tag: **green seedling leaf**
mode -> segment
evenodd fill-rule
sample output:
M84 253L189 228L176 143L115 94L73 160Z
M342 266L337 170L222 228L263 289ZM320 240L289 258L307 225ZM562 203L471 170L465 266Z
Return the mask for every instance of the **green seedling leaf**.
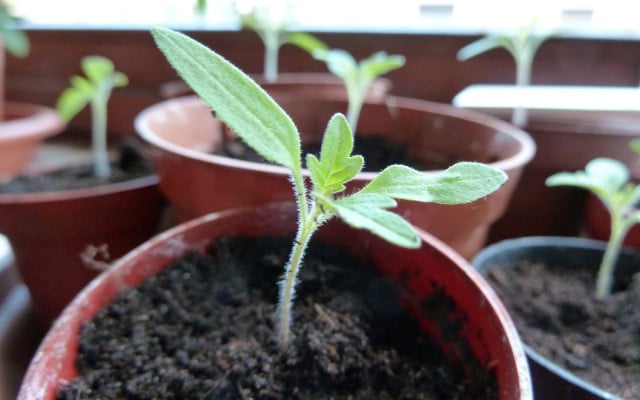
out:
M293 170L301 170L301 148L298 132L292 120L272 98L252 80L227 60L196 41L180 33L163 28L154 28L152 32L157 45L180 75L205 102L215 111L217 116L223 121L249 145L265 158Z
M546 182L548 186L572 186L589 190L598 196L609 212L611 219L611 233L598 273L595 292L597 298L603 299L611 293L616 262L625 237L629 229L634 225L640 222L640 213L635 206L640 199L640 186L630 182L630 176L628 168L622 163L616 160L607 158L597 158L589 162L583 171L557 173L547 178Z
M306 33L300 32L289 32L286 37L286 42L290 44L294 45L304 50L310 54L312 54L316 51L328 49L328 45L314 36Z
M458 51L457 58L460 61L465 61L495 48L505 48L509 50L512 47L508 39L499 35L490 35L483 38L481 38L465 46Z
M355 59L347 51L340 49L319 49L312 53L315 58L325 62L330 72L344 80L353 79L357 74L358 65Z
M460 162L455 164L436 176L435 180L431 183L428 190L430 194L435 199L432 201L442 204L459 204L471 202L486 196L497 190L508 178L507 174L485 164L473 162Z
M362 169L364 161L362 156L351 156L353 145L353 136L345 117L340 114L336 114L331 119L325 132L321 148L320 161L313 155L307 155L307 166L310 171L315 187L315 190L321 193L338 193L345 189L344 183L349 181L355 177Z
M549 186L574 186L583 188L592 191L600 197L607 199L612 197L615 193L619 192L629 179L629 173L627 167L619 161L606 158L598 158L589 162L583 171L557 173L547 178L546 183Z
M81 67L86 77L76 75L71 77L69 87L62 92L57 101L56 108L63 119L69 121L83 109L87 104L91 104L92 116L92 139L94 176L104 179L110 176L111 170L107 150L107 104L113 89L117 87L122 87L128 85L128 78L121 72L116 71L111 60L101 56L86 56L81 61Z
M374 54L370 57L362 61L360 65L360 68L363 74L368 77L371 81L378 77L401 67L405 64L406 61L404 56L398 55L389 55L385 52L381 51Z
M27 56L30 51L30 43L28 38L25 33L19 30L15 29L0 29L0 35L8 52L14 56L22 58Z
M393 165L388 167L362 189L359 193L378 193L392 198L425 202L433 202L443 204L456 204L467 203L486 196L499 188L506 181L507 176L504 172L480 163L470 162L460 162L450 167L446 170L436 175L429 175L401 165Z
M366 229L386 240L398 246L410 248L415 248L419 247L421 242L419 236L410 224L403 218L397 214L385 209L397 206L396 202L391 198L377 194L365 193L359 193L329 202L343 221L356 228Z

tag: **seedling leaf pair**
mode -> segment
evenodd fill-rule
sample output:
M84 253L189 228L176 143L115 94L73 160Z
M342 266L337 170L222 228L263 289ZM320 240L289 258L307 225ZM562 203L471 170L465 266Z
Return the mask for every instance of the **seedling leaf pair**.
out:
M113 63L107 58L100 56L87 56L82 59L81 64L85 77L76 75L71 77L71 85L60 94L56 107L58 112L66 122L70 120L88 104L91 104L92 118L92 140L94 171L94 176L104 179L110 177L111 171L107 150L107 104L113 89L119 87L125 87L128 83L128 77L123 73L115 70Z
M611 233L604 256L600 265L596 286L596 297L602 299L606 297L611 293L616 262L625 237L629 229L634 225L640 222L640 212L635 206L640 200L640 185L635 185L630 182L630 176L628 168L622 163L616 160L607 158L598 158L589 162L583 171L557 173L549 177L546 182L548 186L572 186L582 188L590 191L597 195L606 207L611 217Z

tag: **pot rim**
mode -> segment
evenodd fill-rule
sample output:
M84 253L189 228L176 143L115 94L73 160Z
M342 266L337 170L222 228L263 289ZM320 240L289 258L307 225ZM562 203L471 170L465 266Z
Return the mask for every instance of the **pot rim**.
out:
M506 134L514 140L518 142L520 149L511 156L487 164L506 172L516 169L521 168L534 158L536 150L535 142L528 133L513 125L494 117L474 111L454 107L448 104L438 103L425 100L389 95L384 103L365 102L365 105L385 105L390 108L403 107L419 110L429 108L431 112L438 113L451 118L461 120L480 125L487 125L499 132ZM158 136L149 125L149 121L154 114L181 107L187 107L205 103L202 99L195 95L164 100L141 111L134 120L134 126L139 136L149 143L165 151L205 163L212 163L224 165L230 168L253 170L268 174L289 176L289 170L281 166L241 160L219 155L210 154L175 144ZM366 171L358 174L355 179L368 181L374 178L379 173ZM435 175L443 170L425 171L423 172ZM303 169L303 174L309 177L309 170ZM331 101L347 101L331 99Z
M86 198L90 198L102 196L108 196L128 191L144 189L159 184L159 178L156 174L152 174L120 182L105 184L89 188L74 189L57 191L22 193L0 193L0 205L13 204L30 204L71 201Z
M162 259L174 259L195 245L187 246L181 239L187 230L251 210L272 208L276 211L292 207L293 202L266 203L258 207L244 207L211 213L185 222L157 235L134 249L121 258L110 268L103 272L82 289L66 307L56 320L36 351L23 380L32 382L30 388L21 387L18 399L42 398L32 391L42 392L46 386L59 383L56 371L55 378L45 371L43 365L37 366L46 355L54 356L55 360L49 362L48 366L55 368L59 373L67 343L56 344L56 339L77 335L77 326L73 322L75 313L95 307L99 310L102 306L90 306L83 300L91 293L100 291L101 285L113 286L114 277L118 276L122 268L115 268L119 265L132 264L145 252ZM517 384L520 390L520 399L529 400L533 398L531 380L523 346L514 325L501 301L477 270L473 268L469 262L436 237L416 227L424 245L428 244L453 264L457 265L460 272L475 286L475 290L483 294L485 300L490 304L502 326L504 334L502 343L509 343L510 355L515 361ZM160 248L160 244L169 245L168 248ZM105 298L105 302L111 301ZM95 314L95 310L90 314Z
M527 247L532 248L566 248L578 250L596 250L604 252L606 247L606 241L587 238L567 236L527 236L502 240L494 243L486 247L473 258L471 263L475 269L482 267L488 267L490 262L494 255L501 253L508 249L523 248ZM536 363L547 370L581 389L602 399L613 400L624 400L612 393L600 388L575 374L544 356L529 345L523 342L523 346L526 354ZM629 248L624 250L638 254L638 251Z

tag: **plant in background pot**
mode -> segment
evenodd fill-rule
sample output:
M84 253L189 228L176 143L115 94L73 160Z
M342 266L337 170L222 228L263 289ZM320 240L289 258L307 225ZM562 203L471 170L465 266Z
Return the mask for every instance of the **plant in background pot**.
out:
M158 27L152 31L157 43L177 71L201 93L216 114L244 138L258 153L290 170L295 202L212 214L183 224L135 250L87 288L66 311L47 336L24 381L19 398L28 400L38 393L49 399L60 389L59 398L75 398L79 393L99 397L102 387L116 397L144 395L155 397L152 390L178 397L309 397L397 398L425 394L430 390L441 391L440 396L511 399L530 398L526 370L518 361L519 345L492 296L470 283L462 258L445 256L444 247L388 209L395 205L395 198L450 203L467 202L490 193L504 183L507 174L480 163L458 163L434 178L402 165L389 166L361 190L349 191L345 184L361 170L365 159L352 153L353 137L344 115L335 113L327 125L320 156L307 155L311 176L303 176L300 135L289 116L253 80L218 55L184 35ZM125 328L130 339L107 336L100 321L120 326L110 309L141 293L145 287L160 289L179 316L161 311L173 327ZM177 327L177 336L196 334L181 344L172 344L165 355L149 354L150 362L132 362L119 358L96 360L111 352L99 349L124 339L125 354L145 354L132 348L148 348L135 332L168 331ZM427 353L435 351L452 360L462 379L452 392L443 391L441 377L430 378L424 371ZM434 290L446 293L446 311L429 315L436 305L426 307L424 302L435 301ZM156 286L165 274L187 277L173 288ZM206 277L197 272L171 271L181 263L203 266ZM431 349L418 342L407 347L393 345L423 337L433 341ZM467 326L448 331L439 324L452 318ZM361 268L368 263L389 279L380 279ZM384 303L384 312L378 313L366 291ZM177 293L184 286L196 302L189 304ZM354 231L331 220L336 216L353 227L367 229ZM166 309L161 299L151 294L156 310ZM241 268L237 255L255 254ZM291 324L293 297L297 297L296 322ZM407 331L394 338L398 325L408 322ZM102 343L90 337L95 328L106 341ZM91 364L101 370L98 380L92 379ZM95 316L84 328L79 334L81 319ZM268 282L280 275L279 291ZM205 283L201 297L194 288L197 282ZM109 374L125 372L111 384ZM278 306L263 303L277 295ZM205 351L196 355L188 341ZM159 370L150 360L164 358ZM462 304L462 291L474 299ZM209 67L204 75L199 63L205 60ZM74 378L74 359L82 373ZM97 295L98 304L82 297ZM210 329L208 319L223 326ZM85 347L90 341L98 345L93 351ZM251 323L240 315L259 317ZM202 314L194 310L204 306L210 310ZM461 269L454 267L453 258L462 263ZM315 235L323 247L309 240ZM485 311L470 311L479 304ZM79 302L92 306L77 309ZM482 378L472 378L474 369ZM53 347L69 351L52 352ZM285 244L284 253L276 243ZM404 370L396 375L395 366Z
M81 64L87 77L73 76L72 86L61 94L58 104L61 114L69 119L90 102L92 107L92 131L93 163L77 164L66 160L73 160L79 151L76 146L67 146L59 156L52 155L45 166L35 173L18 176L0 186L0 231L7 236L11 244L19 272L30 291L35 311L45 324L51 322L80 289L98 273L94 266L103 266L144 241L157 231L165 204L164 199L157 187L158 180L149 164L134 146L124 146L117 161L110 163L107 157L107 104L112 88L126 84L126 76L115 70L111 61L102 57L92 56L83 59Z
M25 57L29 51L29 41L26 35L17 27L17 19L11 14L8 6L4 1L0 1L0 181L6 180L20 173L23 168L33 157L41 143L46 138L62 132L64 128L64 123L53 109L35 104L10 102L5 102L5 50L16 57Z
M614 159L600 158L589 162L584 171L558 173L549 177L547 183L551 186L568 185L590 190L605 204L611 216L611 236L607 243L583 238L553 237L527 237L504 241L488 247L474 259L473 264L485 273L505 303L523 338L530 361L535 396L541 398L576 399L630 399L639 397L640 343L637 333L640 328L640 253L622 249L623 240L629 229L640 221L640 214L635 205L640 197L640 187L629 182L629 172L625 165Z
M554 173L581 169L591 160L597 157L617 158L631 168L636 156L628 149L628 141L637 135L639 122L637 117L640 92L635 88L592 86L543 85L527 83L523 85L491 84L470 85L453 98L454 106L475 110L504 119L514 118L514 123L518 124L534 138L538 152L522 176L521 183L514 194L511 206L500 221L496 223L491 233L490 241L522 236L545 235L575 236L581 231L586 197L586 193L573 187L550 189L545 184L546 178ZM536 50L560 31L550 26L546 27L540 22L538 28L534 25L522 25L520 37L515 29L512 36L491 35L460 50L460 59L467 59L496 46L506 47L516 60L518 80L524 80L519 76L528 76L531 66ZM525 119L517 116L526 112Z
M343 99L350 98L355 92L346 92L342 76L338 77L331 73L303 72L291 72L281 73L278 66L279 55L281 47L287 44L293 45L312 55L317 51L324 51L329 49L328 45L315 36L304 32L290 32L290 2L286 1L268 2L260 2L251 1L237 3L236 10L243 26L255 32L265 46L263 74L252 74L253 78L270 94L278 96L282 95L300 97L334 98ZM382 77L380 72L372 81L368 83L368 88L363 95L368 101L383 101L391 88L391 81ZM173 81L163 85L160 90L164 98L173 98L194 93L183 81Z
M509 52L515 61L516 71L515 89L522 89L528 87L531 83L531 76L533 61L536 53L540 46L548 39L557 33L549 29L541 29L538 25L538 17L532 18L523 25L511 30L490 34L485 37L471 43L460 49L457 55L459 60L464 61L483 53L496 48L503 48ZM526 125L528 119L527 114L527 109L522 105L516 103L513 108L513 112L511 118L511 122L517 126L522 126Z
M359 62L347 51L340 49L330 49L319 46L309 46L309 50L314 57L325 62L330 72L342 80L347 93L348 105L346 116L352 131L356 133L359 117L367 95L376 79L384 74L401 67L405 64L405 57L401 55L389 55L384 51L377 52Z
M457 206L448 206L400 201L398 210L414 224L434 234L468 258L482 247L490 226L504 211L523 167L533 156L535 148L530 138L522 131L507 123L472 112L468 112L445 105L414 99L390 97L384 104L366 102L361 112L355 144L358 153L363 153L358 144L368 140L378 143L388 136L401 146L386 152L380 164L373 166L374 158L367 154L367 166L373 168L358 174L350 184L351 188L362 187L376 176L376 171L397 160L398 153L419 164L422 170L432 169L434 174L456 161L465 160L487 162L509 174L510 180L493 194L471 203ZM220 150L230 134L220 120L212 117L209 108L201 99L192 97L168 100L145 110L136 118L136 130L153 148L152 155L162 190L170 201L180 222L211 212L238 206L259 205L267 202L288 200L290 194L288 170L277 165L241 160L221 155ZM320 142L325 123L334 113L348 109L345 100L325 100L311 97L273 96L292 118L301 133L303 146ZM198 69L206 72L208 66L202 62Z

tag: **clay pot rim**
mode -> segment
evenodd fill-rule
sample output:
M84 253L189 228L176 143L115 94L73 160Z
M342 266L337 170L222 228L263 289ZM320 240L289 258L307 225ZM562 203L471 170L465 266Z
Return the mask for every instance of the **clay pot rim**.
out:
M520 144L520 149L511 156L488 164L506 172L520 168L534 158L536 147L534 140L523 130L497 118L474 111L454 107L450 105L419 99L390 95L384 103L368 102L364 103L375 106L402 107L419 110L429 108L429 112L438 113L451 118L460 119L476 124L489 126L499 132L506 134ZM183 106L190 106L204 103L198 96L193 95L161 101L143 110L135 117L134 124L139 136L149 143L165 151L208 164L214 163L224 165L229 168L252 170L274 175L291 175L286 167L241 160L207 153L178 145L157 136L147 123L151 115L171 107L176 104ZM357 175L356 180L370 181L379 173L375 172L362 172ZM424 171L428 174L437 174L443 170ZM303 169L303 174L309 177L309 170ZM347 101L331 99L331 101Z
M159 177L154 174L151 175L145 176L120 182L105 184L89 188L74 189L57 191L22 193L0 194L0 205L7 204L17 204L15 203L30 204L71 201L84 198L103 196L108 196L123 192L142 189L159 184Z
M66 124L55 110L45 106L23 102L5 102L5 113L12 118L0 122L0 143L12 143L34 141L38 141L56 134L62 132ZM34 126L39 127L34 130Z
M486 247L472 259L471 263L476 269L480 266L488 265L488 262L494 254L498 253L505 249L519 248L523 247L538 248L561 247L576 250L586 249L593 250L605 251L606 247L606 241L587 238L577 237L553 236L527 236L516 238L502 240ZM573 385L602 399L615 400L624 400L619 397L598 387L584 379L583 379L544 356L532 347L523 342L522 344L527 356L542 367L548 370Z
M180 239L186 231L201 225L206 225L217 220L258 209L273 209L276 214L280 210L290 208L296 203L288 201L263 204L257 207L250 206L224 210L207 214L182 223L158 234L132 250L118 260L113 266L96 277L75 296L52 325L30 362L24 381L30 381L37 390L50 384L53 377L43 372L42 366L35 367L46 354L54 354L58 362L67 348L55 343L61 338L77 334L74 315L89 306L83 301L94 292L99 292L101 286L107 284L124 269L116 266L127 265L133 263L144 254L158 255L159 250L162 254L161 257L177 258L195 245L187 247ZM502 341L509 344L511 356L516 362L520 399L529 400L533 398L530 376L523 345L512 321L500 299L478 271L464 258L438 238L421 229L416 228L423 245L427 244L455 265L489 304L502 324L504 335ZM22 386L18 399L30 399L34 393ZM108 304L111 300L102 299L101 304ZM163 250L159 245L164 243L167 248ZM54 365L60 365L55 360ZM104 306L100 305L98 310Z

